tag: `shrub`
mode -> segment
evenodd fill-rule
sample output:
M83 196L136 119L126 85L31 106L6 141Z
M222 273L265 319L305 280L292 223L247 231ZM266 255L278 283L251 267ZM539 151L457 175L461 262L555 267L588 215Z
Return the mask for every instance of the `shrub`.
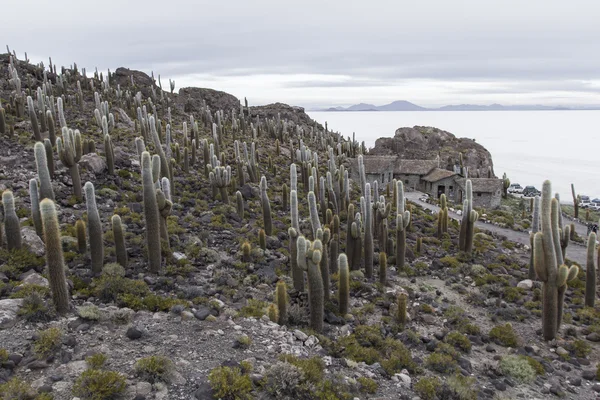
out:
M590 345L586 341L582 340L575 340L571 345L571 351L576 355L574 356L582 358L585 357L590 353L592 349Z
M249 299L247 305L241 308L239 315L242 317L253 317L258 318L262 317L265 313L265 311L268 306L269 305L265 302L254 299Z
M386 372L391 375L400 371L405 368L411 373L416 373L418 369L417 364L413 361L411 351L407 348L399 341L391 338L387 338L382 345L382 349L385 360L381 361L381 365Z
M7 350L3 348L0 348L0 364L1 364L7 361L9 356L9 354Z
M236 340L236 344L237 348L244 349L248 349L252 343L252 339L247 335L243 334L245 335L240 335Z
M503 374L510 376L514 378L518 381L522 383L527 383L532 381L535 379L536 373L535 371L526 359L515 355L509 355L504 357L500 361L500 369Z
M47 297L50 293L50 289L47 287L35 284L23 284L16 287L16 291L10 295L10 298L24 298L30 295L31 293L36 292L43 298Z
M100 312L98 307L94 305L85 305L77 308L77 312L78 314L82 319L95 321L100 319Z
M135 372L138 377L151 383L160 382L168 383L170 380L174 371L174 366L171 360L163 356L149 356L138 360L135 365Z
M51 320L54 316L53 311L47 307L45 302L41 295L37 292L31 292L28 296L23 299L22 305L18 312L18 316L19 315L29 322L47 322Z
M517 347L519 342L519 338L513 329L511 323L507 323L504 325L498 325L491 329L489 333L489 337L497 343L503 346L508 347Z
M413 388L416 393L424 400L435 400L437 392L442 384L439 378L435 377L425 377L416 382Z
M472 377L466 377L458 374L449 378L444 388L442 396L448 396L442 398L451 398L459 400L476 400L478 396L477 397L476 379ZM446 395L447 394L451 396Z
M248 375L242 374L239 368L223 367L214 368L209 374L208 379L215 397L225 400L248 400L252 398L250 394L252 390L252 384Z
M12 280L16 280L23 273L31 269L37 269L43 267L45 263L45 257L38 257L34 254L25 246L21 247L23 248L10 250L0 249L0 272L4 273Z
M107 358L107 356L102 353L97 353L93 355L86 358L86 362L89 368L92 369L103 369L101 368L105 365Z
M84 400L103 400L116 398L124 392L126 387L125 377L117 372L93 369L88 369L81 374L74 383L72 391L74 396L79 397Z
M302 370L307 381L314 383L318 383L323 380L325 365L322 359L316 356L311 358L306 359L302 359L290 354L284 354L279 357L280 361L281 360L289 363L301 369Z
M426 364L431 370L436 371L442 373L450 373L455 371L457 367L456 361L450 356L446 354L435 352L430 355L426 360Z
M455 257L449 256L443 256L439 261L441 262L447 267L454 269L458 268L460 265L460 261L458 261Z
M470 352L472 346L470 340L464 335L456 331L454 331L447 334L445 338L444 337L445 342L453 346L457 349L467 353Z
M0 384L0 399L13 400L36 400L36 393L29 384L15 377L2 384Z
M304 372L298 367L290 363L279 361L268 370L265 375L265 382L264 387L268 393L272 394L277 398L281 398L285 396L293 396L298 395L301 389L299 387L305 378Z
M526 360L536 373L538 375L544 375L546 371L542 364L533 358L529 356L527 356L521 355L522 358Z
M38 336L34 343L34 353L40 358L45 358L52 354L56 350L61 347L62 341L62 337L63 333L59 328L53 327L38 332Z
M378 386L377 382L370 378L366 377L360 377L356 379L360 386L359 389L361 392L369 394L375 394L378 388Z

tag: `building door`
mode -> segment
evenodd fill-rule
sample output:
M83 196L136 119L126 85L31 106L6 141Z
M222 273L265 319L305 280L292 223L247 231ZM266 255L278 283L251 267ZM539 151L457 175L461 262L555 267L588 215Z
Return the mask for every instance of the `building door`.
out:
M445 185L438 185L437 188L437 196L438 200L440 198L442 194L445 194Z

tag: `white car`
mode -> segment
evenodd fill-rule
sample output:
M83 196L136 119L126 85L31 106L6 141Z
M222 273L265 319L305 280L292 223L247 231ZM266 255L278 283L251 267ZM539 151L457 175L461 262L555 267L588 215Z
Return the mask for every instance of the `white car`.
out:
M512 193L519 194L523 193L523 188L520 184L516 183L515 184L511 184L507 190L508 193Z
M587 200L583 200L577 205L581 208L590 208L595 204Z

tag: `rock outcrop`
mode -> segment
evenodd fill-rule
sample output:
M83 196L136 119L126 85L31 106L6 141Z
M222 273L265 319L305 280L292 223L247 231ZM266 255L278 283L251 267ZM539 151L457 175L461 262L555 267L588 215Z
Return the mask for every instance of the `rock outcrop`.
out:
M471 176L476 176L476 171L480 169L482 176L491 166L493 176L493 163L491 153L472 139L466 138L458 138L452 133L434 127L413 126L415 127L403 127L396 130L394 138L380 138L376 140L375 147L369 151L369 155L398 155L403 159L434 159L439 155L441 168L453 169L453 165L458 165L460 154L462 152L464 166L468 167Z
M203 100L205 101L210 110L224 110L229 111L233 109L239 110L240 106L240 101L234 96L228 93L216 90L204 88L187 87L179 90L179 95L176 101L186 106L186 112L197 113L200 111Z
M253 106L249 107L251 116L254 118L259 115L260 120L277 118L278 113L282 120L286 120L295 121L293 123L314 126L315 122L306 114L304 108L296 106L292 106L282 103L275 103L261 106ZM320 130L322 129L322 125L318 124Z

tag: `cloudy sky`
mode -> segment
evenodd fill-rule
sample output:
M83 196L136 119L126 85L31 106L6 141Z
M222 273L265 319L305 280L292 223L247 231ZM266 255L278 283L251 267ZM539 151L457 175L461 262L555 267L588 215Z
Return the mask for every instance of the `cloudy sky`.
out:
M198 86L224 90L242 98L246 95L252 105L278 101L310 107L354 104L360 102L380 104L402 99L426 106L468 103L538 104L561 105L600 104L600 55L597 44L600 34L600 2L593 0L369 0L320 0L288 1L276 0L212 1L176 0L162 1L104 0L100 2L83 2L79 0L21 0L11 2L10 14L19 18L4 18L0 27L0 37L21 56L26 50L33 61L46 61L49 55L57 65L70 65L74 60L81 67L115 70L119 65L160 75L165 88L169 78L176 80L177 87Z

